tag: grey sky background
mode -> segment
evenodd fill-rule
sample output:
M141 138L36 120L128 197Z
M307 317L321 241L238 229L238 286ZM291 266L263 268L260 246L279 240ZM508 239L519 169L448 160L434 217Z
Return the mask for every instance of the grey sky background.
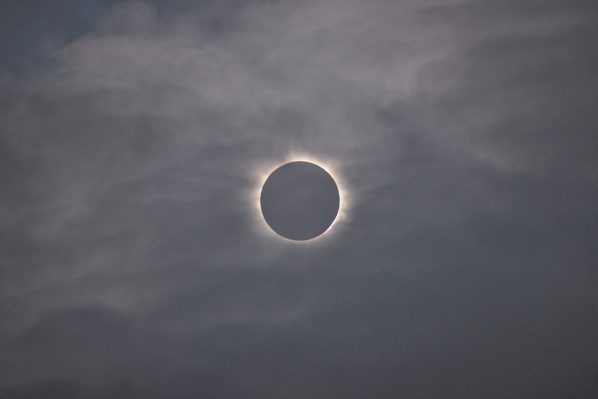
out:
M507 397L594 398L598 395L598 206L598 4L594 1L492 1L488 0L133 2L87 0L82 2L2 1L0 9L0 398L503 398ZM274 166L295 151L334 164L350 202L341 221L321 242L295 246L269 235L260 222L254 198L260 171Z

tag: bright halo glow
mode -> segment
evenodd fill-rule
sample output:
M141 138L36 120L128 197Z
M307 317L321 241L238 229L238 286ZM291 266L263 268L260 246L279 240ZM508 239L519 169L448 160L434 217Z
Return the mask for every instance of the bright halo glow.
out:
M256 168L254 172L254 188L251 196L255 213L256 223L261 233L268 236L273 236L286 242L299 244L327 238L330 234L333 228L337 229L347 220L347 211L350 207L351 199L347 186L339 170L338 163L330 160L317 157L301 152L291 152L285 157L276 161L271 161ZM262 188L266 180L276 169L285 164L297 161L301 161L313 163L319 166L332 176L337 186L339 193L339 209L335 219L325 232L318 236L311 239L299 241L288 239L277 234L268 226L263 216L260 203L260 199Z

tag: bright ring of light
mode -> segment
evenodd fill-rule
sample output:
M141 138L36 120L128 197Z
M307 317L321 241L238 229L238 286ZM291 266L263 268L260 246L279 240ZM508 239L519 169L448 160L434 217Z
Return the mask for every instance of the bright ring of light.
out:
M317 158L303 154L291 153L285 158L276 162L272 162L257 168L255 175L255 184L252 195L257 223L259 230L264 236L277 238L286 242L297 243L303 243L315 241L319 241L332 235L332 230L338 230L339 228L347 218L347 212L350 202L350 198L343 179L338 171L337 163ZM339 192L339 205L338 212L335 219L325 232L314 238L300 241L290 240L279 235L274 232L267 223L263 216L260 201L261 192L265 182L272 173L282 165L296 161L302 161L315 164L325 170L334 180Z

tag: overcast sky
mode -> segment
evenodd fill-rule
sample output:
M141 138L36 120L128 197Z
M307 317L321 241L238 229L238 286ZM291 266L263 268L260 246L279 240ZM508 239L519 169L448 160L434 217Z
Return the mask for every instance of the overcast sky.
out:
M510 398L598 398L598 4L595 0L484 0L118 1L114 0L48 1L2 0L0 8L0 399L198 398L287 399ZM261 175L293 154L302 154L333 166L346 204L340 221L320 240L298 245L273 236L262 221L256 203Z

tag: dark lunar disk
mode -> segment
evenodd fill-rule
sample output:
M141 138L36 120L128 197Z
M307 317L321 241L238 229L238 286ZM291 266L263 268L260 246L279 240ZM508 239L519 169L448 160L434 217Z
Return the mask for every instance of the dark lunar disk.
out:
M315 164L303 161L298 161L285 164L276 169L266 180L262 189L260 199L261 209L265 220L271 229L283 237L293 240L309 240L322 234L332 225L339 211L340 198L338 188L333 178L327 171Z

